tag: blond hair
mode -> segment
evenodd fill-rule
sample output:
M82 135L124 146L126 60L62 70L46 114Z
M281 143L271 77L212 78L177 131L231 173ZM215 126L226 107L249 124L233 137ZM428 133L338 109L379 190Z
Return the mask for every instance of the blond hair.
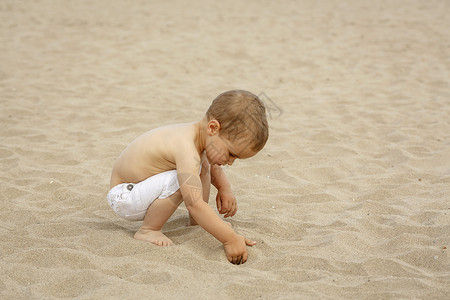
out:
M257 96L247 91L241 90L231 90L221 94L215 98L206 113L208 121L215 119L220 123L221 127L220 134L229 140L234 141L238 139L245 138L245 140L254 151L260 151L264 146L268 138L268 124L264 104Z

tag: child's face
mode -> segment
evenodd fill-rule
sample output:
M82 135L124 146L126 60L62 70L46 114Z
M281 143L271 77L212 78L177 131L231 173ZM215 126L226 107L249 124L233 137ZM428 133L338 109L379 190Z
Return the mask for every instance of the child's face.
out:
M206 142L206 155L209 163L219 165L232 165L236 158L242 159L249 158L255 155L257 151L252 150L248 142L249 139L245 137L232 141L229 140L219 134L219 130L210 130Z

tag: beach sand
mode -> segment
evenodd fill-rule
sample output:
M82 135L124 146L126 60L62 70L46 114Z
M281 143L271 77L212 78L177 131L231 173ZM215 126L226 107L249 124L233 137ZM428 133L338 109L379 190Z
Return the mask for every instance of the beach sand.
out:
M448 299L450 288L449 246L450 242L450 1L106 1L4 1L0 1L0 240L0 299L162 299L346 299L350 298L381 299ZM146 131L162 125L200 120L214 97L228 89L246 89L260 95L268 106L271 139L258 155L225 168L238 201L239 211L230 221L237 232L257 241L244 265L231 265L226 259L222 245L200 227L187 227L187 209L182 205L163 228L176 245L165 249L132 239L140 223L119 219L106 202L112 164L129 142ZM215 208L215 189L209 203Z

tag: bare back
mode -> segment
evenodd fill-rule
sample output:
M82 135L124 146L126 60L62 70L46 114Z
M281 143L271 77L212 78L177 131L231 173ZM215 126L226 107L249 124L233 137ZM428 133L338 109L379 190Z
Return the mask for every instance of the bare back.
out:
M171 170L176 169L176 153L181 147L188 148L187 151L194 152L190 157L194 160L200 161L200 153L204 150L199 146L198 131L198 123L170 125L152 130L142 135L129 144L125 150L123 151L113 167L110 183L111 188L121 183L135 183L140 182L156 174Z

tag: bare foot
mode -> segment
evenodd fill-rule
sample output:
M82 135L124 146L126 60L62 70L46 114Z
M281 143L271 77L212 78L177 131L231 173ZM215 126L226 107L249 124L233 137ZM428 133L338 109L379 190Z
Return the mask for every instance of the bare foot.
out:
M156 231L145 229L140 228L135 234L134 237L135 239L144 241L152 243L159 246L172 246L173 242L166 236L160 231Z

